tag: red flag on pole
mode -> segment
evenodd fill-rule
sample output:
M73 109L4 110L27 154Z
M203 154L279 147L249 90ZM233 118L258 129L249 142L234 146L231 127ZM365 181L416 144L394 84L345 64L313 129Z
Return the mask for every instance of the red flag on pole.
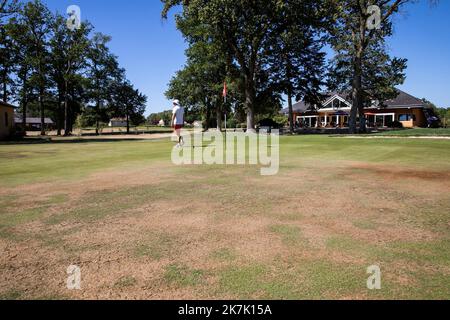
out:
M226 98L227 96L227 91L228 93L227 89L227 85L226 82L224 82L223 97Z

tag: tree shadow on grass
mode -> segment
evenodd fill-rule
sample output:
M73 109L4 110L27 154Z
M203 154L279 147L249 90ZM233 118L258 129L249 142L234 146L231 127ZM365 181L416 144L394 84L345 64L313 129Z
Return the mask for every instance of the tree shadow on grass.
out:
M95 143L106 143L123 142L127 141L131 142L136 141L134 142L143 141L154 141L168 139L166 138L150 138L152 139L144 138L117 138L111 139L97 138L91 139L75 138L64 140L55 139L49 138L25 138L20 140L0 141L0 146L24 145L47 144L72 144Z

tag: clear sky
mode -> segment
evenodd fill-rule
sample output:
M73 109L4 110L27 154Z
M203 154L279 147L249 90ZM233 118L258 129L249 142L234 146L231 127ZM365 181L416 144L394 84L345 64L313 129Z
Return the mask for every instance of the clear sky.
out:
M182 68L185 62L184 52L186 45L180 34L176 29L173 14L166 20L161 20L162 3L158 0L44 0L52 11L57 10L64 14L68 5L77 5L81 8L82 18L90 21L98 31L112 36L111 51L119 57L120 64L127 70L127 76L137 88L149 97L146 114L157 112L171 108L171 104L164 96L169 81L176 71ZM419 98L425 97L441 107L450 107L450 0L441 0L437 7L430 7L425 0L405 7L404 13L395 17L395 34L389 43L391 54L408 59L407 81L400 88Z

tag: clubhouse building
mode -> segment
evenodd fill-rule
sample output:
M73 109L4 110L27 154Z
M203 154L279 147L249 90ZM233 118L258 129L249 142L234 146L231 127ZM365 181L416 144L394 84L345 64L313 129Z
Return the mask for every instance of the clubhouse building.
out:
M391 127L396 123L401 123L404 128L423 127L433 126L439 119L435 114L433 109L429 108L423 101L405 92L398 90L398 96L393 99L385 101L381 103L373 101L371 106L365 109L365 115L368 127L377 128L387 128ZM335 93L328 93L321 107L317 108L301 101L293 105L294 120L300 127L319 128L342 128L348 126L349 119L352 103L345 94ZM284 109L283 114L289 114L289 109Z

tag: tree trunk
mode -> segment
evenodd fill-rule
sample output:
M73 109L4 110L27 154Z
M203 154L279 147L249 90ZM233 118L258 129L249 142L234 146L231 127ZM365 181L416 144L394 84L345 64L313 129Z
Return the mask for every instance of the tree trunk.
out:
M6 104L8 102L8 98L7 83L7 74L8 72L6 68L3 75L3 100Z
M204 128L205 131L209 130L210 123L211 119L211 109L210 105L208 101L208 99L205 100L206 113L205 118L206 116Z
M63 119L62 110L63 99L61 98L61 94L58 94L58 98L57 117L57 124L56 122L57 128L57 136L61 136Z
M289 113L290 131L292 135L294 132L294 118L293 111L292 94L290 88L288 91L288 103Z
M130 128L129 119L129 115L127 112L126 116L127 130L127 134L130 134Z
M40 89L39 98L39 102L41 121L41 135L44 136L45 136L45 115L43 99L44 91L43 89Z
M362 102L362 60L360 54L357 54L357 56L354 60L354 71L352 83L352 105L349 122L349 128L350 134L355 134L357 130L357 113L361 110Z
M24 98L22 104L22 121L23 131L26 136L27 126L26 122L27 114L27 102L26 98Z
M360 133L365 133L367 132L366 119L365 114L364 105L362 102L361 105L359 109L359 113L360 127Z
M217 104L216 111L217 129L218 131L222 131L222 110L220 101L218 101Z
M255 118L254 108L254 104L256 99L256 95L255 90L253 85L253 81L251 81L248 76L246 79L245 99L245 103L244 104L247 115L247 130L255 131L255 123L254 116Z
M71 134L69 114L68 95L68 87L67 80L65 81L64 98L64 136L68 136Z
M22 124L24 132L25 136L26 135L27 127L26 121L27 115L27 103L28 105L27 96L27 83L25 79L23 80L22 95Z
M100 84L97 76L96 83L96 100L97 98L96 105L96 135L99 135L99 125L100 107ZM95 62L95 70L97 70L97 65Z
M100 104L99 100L97 100L96 105L96 135L99 135L99 116L100 108Z
M255 124L254 117L255 117L253 108L249 109L247 109L247 130L251 131L255 131Z

